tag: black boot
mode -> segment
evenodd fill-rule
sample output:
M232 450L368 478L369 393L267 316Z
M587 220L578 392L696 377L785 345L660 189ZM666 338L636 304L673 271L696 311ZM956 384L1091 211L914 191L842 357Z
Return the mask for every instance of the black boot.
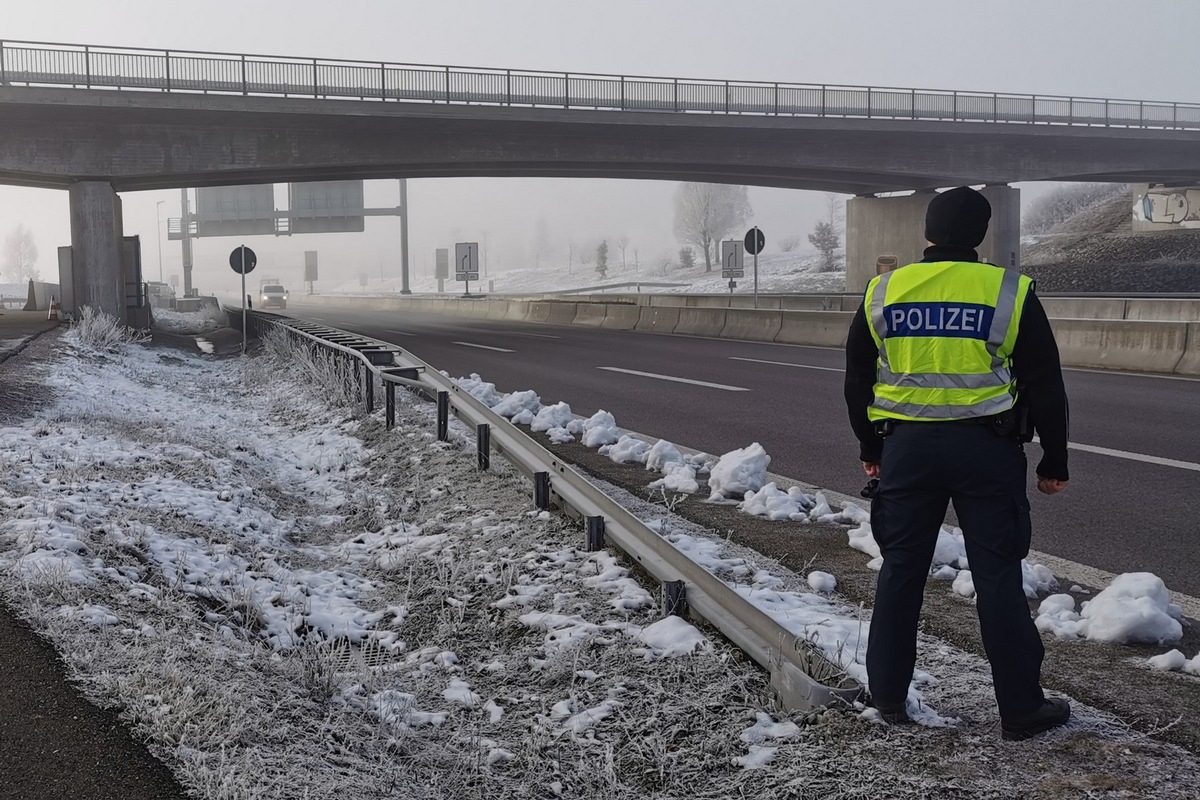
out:
M879 712L884 722L890 725L902 725L911 724L912 720L907 713L905 702L891 703L883 701L873 700L872 704Z
M1070 705L1065 699L1047 698L1039 708L1029 714L1002 720L1002 739L1016 741L1028 739L1056 727L1066 724L1070 717Z

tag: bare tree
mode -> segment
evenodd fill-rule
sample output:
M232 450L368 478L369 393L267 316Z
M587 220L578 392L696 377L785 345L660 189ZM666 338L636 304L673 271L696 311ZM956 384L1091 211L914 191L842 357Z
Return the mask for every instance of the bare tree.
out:
M620 253L621 257L621 268L624 272L626 268L626 251L630 243L630 237L627 235L621 235L614 241Z
M532 245L532 251L535 262L535 268L540 269L541 260L549 255L551 251L550 236L547 222L544 216L540 216L536 222Z
M706 271L711 271L716 252L717 243L725 236L744 225L752 214L747 187L720 184L680 183L675 195L675 209L674 232L679 242L694 245L704 252Z
M779 247L782 252L793 252L800 244L803 238L798 234L794 234L783 237L779 241Z
M608 252L609 248L606 240L604 240L597 246L596 253L596 271L602 279L607 277L608 263Z
M15 282L22 283L29 280L37 280L41 277L39 271L36 267L38 256L38 249L33 239L32 232L22 224L18 224L6 238L4 246L4 270Z

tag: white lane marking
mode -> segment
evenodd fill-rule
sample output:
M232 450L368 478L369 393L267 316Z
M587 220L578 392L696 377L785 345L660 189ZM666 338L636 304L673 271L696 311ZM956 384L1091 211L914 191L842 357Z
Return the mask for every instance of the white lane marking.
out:
M744 392L751 390L747 388L678 377L621 368L600 366L597 369L668 381L700 386L735 392Z
M788 362L782 362L742 357L728 357L732 360L783 366L798 368L837 372L844 372L844 369L810 365L799 364Z
M1069 442L1067 447L1071 449L1146 463L1171 467L1200 472L1200 463L1196 463L1137 453L1084 444Z
M1104 375L1112 375L1126 377L1151 378L1192 382L1200 382L1200 378L1186 376L1139 372L1083 368L1063 366L1062 368L1064 372L1080 372Z
M391 330L385 329L385 332L388 333L406 336L416 336L416 334L414 333L396 330Z
M498 352L509 353L515 352L514 350L467 342L458 341L454 341L453 344Z
M560 336L526 332L508 331L502 331L499 333L509 333L513 335L517 335L551 339L560 339Z

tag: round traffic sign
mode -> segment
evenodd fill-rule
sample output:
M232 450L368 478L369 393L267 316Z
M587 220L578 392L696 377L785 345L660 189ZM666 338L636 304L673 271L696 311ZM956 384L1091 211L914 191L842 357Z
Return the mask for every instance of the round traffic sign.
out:
M230 265L235 272L241 274L247 274L255 268L257 259L253 250L244 246L240 246L232 251L229 260Z
M765 245L765 237L761 230L755 227L746 233L744 243L746 252L756 255L762 251Z

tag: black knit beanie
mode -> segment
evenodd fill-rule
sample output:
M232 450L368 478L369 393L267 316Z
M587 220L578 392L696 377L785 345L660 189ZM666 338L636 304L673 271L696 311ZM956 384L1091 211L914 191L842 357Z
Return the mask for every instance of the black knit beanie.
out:
M991 205L980 192L964 186L938 194L929 203L926 214L925 239L936 245L975 248L982 242L987 232L991 214Z

